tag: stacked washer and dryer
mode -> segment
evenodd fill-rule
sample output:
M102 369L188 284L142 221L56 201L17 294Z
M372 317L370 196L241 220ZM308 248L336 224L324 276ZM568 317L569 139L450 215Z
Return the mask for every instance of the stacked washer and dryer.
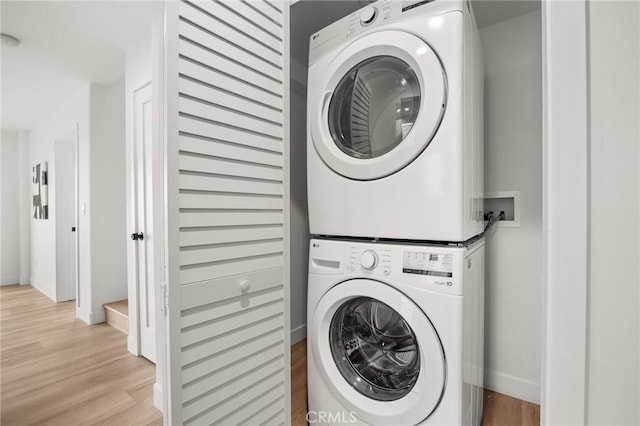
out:
M379 0L312 35L310 42L308 89L308 140L307 155L310 244L308 293L308 387L309 421L317 424L408 425L480 425L482 412L484 286L482 96L482 61L477 29L469 1L446 0L408 1Z

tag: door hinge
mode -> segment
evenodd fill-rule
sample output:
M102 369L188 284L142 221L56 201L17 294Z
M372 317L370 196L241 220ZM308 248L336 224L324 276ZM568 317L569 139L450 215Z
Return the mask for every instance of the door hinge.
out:
M161 311L166 315L167 315L168 309L168 287L166 283L165 283L161 285L162 301Z

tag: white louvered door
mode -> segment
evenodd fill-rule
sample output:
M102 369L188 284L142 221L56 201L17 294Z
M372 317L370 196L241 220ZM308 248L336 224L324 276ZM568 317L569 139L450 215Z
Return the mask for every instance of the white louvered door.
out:
M167 244L168 316L166 333L169 371L167 401L170 413L165 418L167 424L204 425L253 425L290 423L288 184L288 35L289 17L288 4L275 0L211 0L207 1L166 1L164 5L164 106L167 189Z

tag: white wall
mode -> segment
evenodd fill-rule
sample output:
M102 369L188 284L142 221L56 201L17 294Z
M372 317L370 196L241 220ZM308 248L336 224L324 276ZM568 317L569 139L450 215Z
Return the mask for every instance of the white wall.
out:
M78 145L79 167L79 203L89 205L90 193L89 181L90 119L89 121L90 85L86 84L83 88L69 96L30 132L30 167L47 160L49 173L55 176L54 141L67 135L77 127L79 131ZM49 185L49 220L31 219L31 284L53 300L57 301L56 287L55 244L55 186ZM91 274L90 263L91 253L89 245L90 237L90 209L86 215L81 215L78 225L79 239L80 290L78 302L80 313L89 303L87 287L91 285Z
M587 337L588 345L587 368L587 425L640 425L640 244L640 90L640 3L622 2L590 2L588 15L590 115L589 165L590 185L589 243L588 322Z
M505 191L519 191L521 208L520 227L515 228L498 226L487 237L486 258L485 387L501 393L537 403L540 399L542 237L542 125L541 52L541 12L534 12L480 29L485 65L485 189L487 193Z
M362 7L358 1L349 1L331 2L307 0L296 4L291 10L290 85L290 137L291 179L290 190L291 280L290 298L291 340L292 345L306 336L306 308L308 273L309 228L308 221L306 181L306 105L309 37L318 30Z
M78 148L79 220L78 226L79 250L79 288L77 303L79 317L84 321L91 324L104 321L103 303L126 298L125 214L124 107L124 79L108 87L88 83L80 90L66 99L32 130L30 137L30 165L47 160L50 174L55 177L54 141L63 138L78 127ZM55 254L55 184L49 187L49 220L31 220L31 279L32 285L57 302Z
M3 130L0 139L0 268L0 285L18 284L20 280L20 219L19 184L18 180L20 175L20 142L18 133Z
M19 134L20 151L19 166L19 205L20 239L20 284L25 285L30 284L31 262L31 247L30 243L32 207L32 193L30 155L30 133L22 130Z
M91 230L91 301L88 322L95 323L104 321L104 313L103 304L127 298L126 255L126 238L125 149L125 125L124 78L108 87L91 84L90 117L91 129L90 170L91 178L90 183L91 197L90 204Z

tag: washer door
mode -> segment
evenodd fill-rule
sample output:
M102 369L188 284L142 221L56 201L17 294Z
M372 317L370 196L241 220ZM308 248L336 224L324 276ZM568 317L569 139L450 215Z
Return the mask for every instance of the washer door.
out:
M342 50L322 72L310 76L309 87L310 126L315 148L325 163L336 172L348 178L359 180L372 180L387 176L400 170L416 158L428 146L441 122L446 102L446 77L440 61L429 45L414 35L398 31L383 31L373 33L355 41Z
M315 361L327 384L342 405L362 420L373 425L404 424L416 424L427 418L437 406L444 391L446 379L446 362L441 342L432 324L424 312L404 294L382 282L365 279L354 279L338 284L325 294L315 309L309 335Z

